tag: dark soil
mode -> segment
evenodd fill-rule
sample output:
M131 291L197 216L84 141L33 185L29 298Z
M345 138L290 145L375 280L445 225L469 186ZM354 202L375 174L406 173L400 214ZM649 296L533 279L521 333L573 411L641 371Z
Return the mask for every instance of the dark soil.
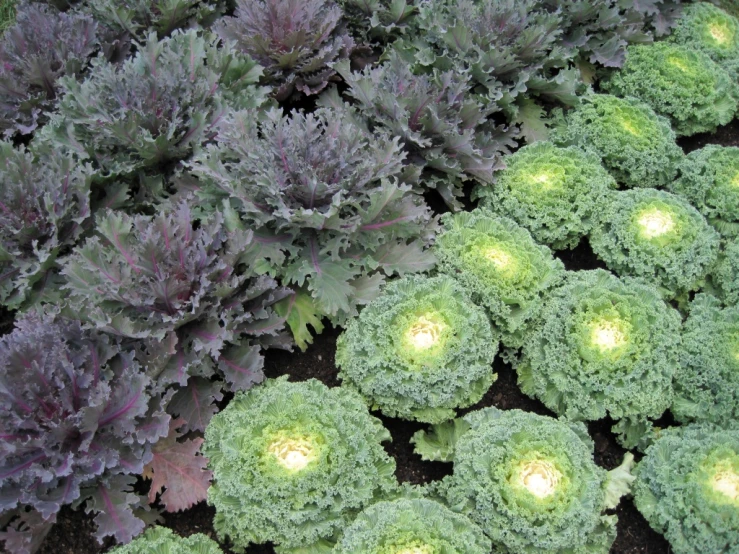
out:
M305 352L270 351L266 356L266 375L271 378L289 374L291 380L297 381L315 378L332 387L340 385L334 361L335 342L340 330L328 327ZM409 441L413 433L425 426L378 415L391 433L394 440L385 447L397 462L397 476L400 481L421 484L440 479L452 471L451 464L423 462L413 451ZM105 552L112 546L112 539L99 546L93 535L95 528L92 518L83 512L64 508L58 516L58 520L41 547L38 554L95 554ZM669 545L662 536L653 531L629 499L625 499L615 512L618 516L618 535L610 554L670 554ZM553 416L540 402L524 396L517 387L515 372L498 358L494 367L499 378L482 400L469 410L489 406L495 406L502 409L520 409ZM214 509L202 503L184 512L163 515L163 524L184 536L201 532L216 539L213 524ZM617 444L610 429L612 421L597 421L588 426L595 445L595 462L610 470L620 464L625 451ZM711 143L739 147L739 119L712 135L699 135L678 141L687 153ZM587 242L583 241L576 249L557 253L569 270L581 270L605 267L593 254ZM0 335L9 332L12 315L0 309ZM245 550L249 554L272 554L275 550L269 545L256 545ZM223 544L224 553L234 552Z

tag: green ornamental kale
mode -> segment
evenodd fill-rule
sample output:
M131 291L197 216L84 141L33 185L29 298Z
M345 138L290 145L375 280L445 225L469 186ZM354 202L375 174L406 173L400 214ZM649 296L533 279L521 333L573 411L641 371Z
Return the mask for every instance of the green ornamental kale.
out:
M584 97L578 107L567 114L563 122L553 131L552 141L561 145L576 145L586 150L590 150L601 158L604 165L621 185L628 187L657 187L666 185L675 178L678 165L683 157L683 152L675 142L676 137L667 118L657 115L647 104L632 98L619 98L611 95L595 94Z
M480 528L464 515L456 513L437 501L429 499L402 499L379 502L362 511L345 531L341 540L332 551L333 554L490 554L491 544Z
M227 208L256 231L262 243L286 254L272 267L263 268L279 275L285 283L303 287L301 295L290 307L317 314L316 330L320 332L320 316L327 315L337 322L355 314L357 306L375 298L383 281L380 271L387 275L424 271L434 266L434 257L424 249L434 237L437 225L422 196L398 180L402 170L404 155L398 140L382 132L370 133L353 113L344 108L321 108L312 113L294 112L287 115L276 109L266 112L260 123L249 110L227 114L220 126L216 144L209 144L190 167L201 182L201 192L212 206L214 201L207 195L226 196ZM301 348L311 338L306 326L295 325L287 316Z
M722 9L707 2L696 2L685 5L683 16L678 22L668 40L679 44L683 44L704 51L713 59L718 62L731 61L739 58L739 20Z
M677 135L685 136L706 132L715 132L718 126L731 122L736 114L739 97L739 87L731 75L705 53L691 47L662 42L648 45L634 45L629 47L626 62L621 70L615 73L601 85L604 90L613 94L638 98L648 104L659 114L669 117Z
M739 542L739 431L733 428L725 429L704 425L692 425L662 430L655 443L646 450L646 455L635 470L634 499L636 506L654 530L665 535L674 554L734 553Z
M520 347L534 320L548 291L559 284L564 275L564 265L555 258L547 247L537 244L526 230L507 218L497 216L482 208L469 212L454 213L442 216L443 230L437 238L434 250L438 260L438 270L453 277L465 286L472 294L473 301L485 307L504 345L514 349Z
M678 365L681 315L663 300L657 289L633 278L618 278L604 270L576 271L568 275L564 285L551 294L541 313L541 324L528 338L523 346L522 357L516 368L519 385L525 394L537 398L556 413L574 420L592 421L609 416L615 420L626 418L620 429L627 436L621 440L630 445L639 437L629 436L630 425L661 416L673 401L672 380Z
M685 198L708 219L723 237L739 237L739 147L724 147L717 145L708 145L690 153L679 167L679 178L668 186L669 191Z
M709 294L699 294L690 304L690 314L683 327L679 369L676 373L674 383L675 397L671 411L680 422L690 421L709 422L726 427L739 418L739 306L722 308L719 300Z
M235 41L235 49L252 57L265 68L265 81L275 87L274 95L278 101L286 100L296 93L311 95L321 92L335 75L332 64L348 57L354 45L352 38L347 34L342 19L342 10L334 0L236 0L236 10L234 16L224 17L214 25L214 29L224 40Z
M593 460L594 445L583 423L571 423L519 410L504 411L491 407L470 413L461 419L434 427L430 433L419 431L413 438L417 451L426 459L442 459L454 461L453 475L447 477L435 487L436 492L453 510L467 515L491 538L496 552L504 554L607 554L616 536L616 515L605 515L605 510L615 508L621 497L629 492L633 455L627 454L621 466L609 472L597 466Z
M283 377L236 396L223 411L214 417L205 433L204 453L214 474L214 482L208 493L208 502L216 507L214 526L220 537L229 537L240 553L250 543L274 542L284 549L303 547L313 553L326 552L325 541L344 530L357 513L373 502L396 490L395 463L380 444L391 436L378 420L370 415L362 398L350 389L328 387L313 379L298 383L290 383Z
M381 295L362 310L358 318L352 320L337 341L336 364L340 369L339 378L359 392L373 408L381 410L385 415L431 423L439 423L455 416L455 409L467 407L479 401L495 380L491 367L497 350L497 341L484 310L475 305L460 284L450 277L407 276L386 286Z
M231 107L253 108L260 105L265 97L265 90L255 86L262 69L253 61L239 56L227 45L219 45L219 40L213 35L200 36L196 30L183 32L175 31L171 37L158 41L155 33L150 33L147 42L140 47L135 56L117 66L100 57L94 60L88 77L82 84L70 78L62 79L64 95L60 102L59 114L52 123L49 137L91 159L102 178L124 176L140 170L174 162L189 157L194 147L215 135L216 124Z
M199 533L184 537L176 536L169 528L157 526L145 531L143 535L139 536L130 543L113 549L109 554L222 554L222 551L216 542L204 535Z
M408 155L406 162L417 171L424 170L422 185L437 189L449 206L458 209L462 207L458 197L463 196L462 183L471 180L489 185L493 179L493 172L501 168L500 159L513 145L514 132L509 128L491 123L488 117L499 108L494 104L486 102L479 96L469 93L470 83L466 74L434 69L431 74L414 75L406 62L394 52L389 52L387 61L381 65L361 72L351 72L348 62L337 64L336 69L349 86L348 93L356 102L358 111L367 118L371 125L399 137ZM330 102L332 94L323 99Z
M478 186L473 194L482 200L482 205L499 214L512 219L528 230L537 241L557 249L574 248L591 229L595 218L608 191L617 187L615 180L603 167L598 156L575 147L560 147L544 141L525 146L504 160L506 168L496 175L495 186Z
M722 249L719 254L718 259L709 276L706 289L720 299L727 306L734 306L739 305L739 238L734 238L722 244Z
M90 215L89 195L91 168L73 157L53 150L14 148L10 143L2 141L0 145L0 303L10 308L17 308L31 302L42 290L58 257L74 246L81 235Z
M684 199L668 192L651 189L635 189L627 191L614 191L601 207L595 226L590 235L590 243L594 252L616 274L640 277L663 289L668 298L703 286L704 279L718 256L720 237L699 212Z

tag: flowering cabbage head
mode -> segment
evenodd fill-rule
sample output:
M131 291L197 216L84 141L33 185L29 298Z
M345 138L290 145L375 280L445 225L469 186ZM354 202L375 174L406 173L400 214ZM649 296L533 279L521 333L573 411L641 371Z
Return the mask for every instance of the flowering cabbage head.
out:
M344 383L357 389L370 405L389 416L438 423L454 417L456 408L467 407L479 401L496 378L491 368L497 349L497 341L484 310L475 305L460 284L450 277L408 276L387 285L380 296L363 309L357 318L351 321L337 342L336 363L341 370L339 376Z
M655 531L664 534L675 554L687 554L732 552L739 543L739 431L707 425L690 425L662 430L656 441L646 451L646 455L635 470L634 499L637 508Z
M667 186L671 192L685 198L708 219L723 237L739 237L739 147L724 147L717 145L708 145L690 153L679 166L679 178Z
M708 2L695 2L685 6L683 16L678 22L668 40L679 44L683 44L706 52L710 57L719 62L735 60L739 55L739 20L720 8Z
M659 114L669 117L676 133L683 136L706 132L715 132L718 126L731 122L736 114L739 97L739 87L732 75L702 51L691 47L662 42L648 45L634 45L629 47L626 62L621 70L615 73L601 85L604 90L613 94L638 98L650 106Z
M683 198L666 192L652 189L635 189L627 191L614 191L602 205L595 226L590 235L590 243L594 252L610 269L619 274L640 277L663 289L667 296L677 296L681 293L699 288L717 257L719 249L719 235L707 222L703 216Z
M496 175L495 186L478 186L473 194L482 199L482 205L496 213L512 219L531 233L534 239L555 249L574 248L591 229L597 213L608 191L617 187L615 180L603 167L599 156L575 147L560 147L544 140L525 146L512 155L504 157L505 169Z
M222 554L222 551L216 542L201 533L196 533L187 537L176 536L169 528L157 526L151 528L128 544L113 549L110 554Z
M204 452L214 473L214 482L208 493L208 502L216 507L214 526L220 537L228 537L240 552L250 543L273 542L286 549L301 547L310 548L305 552L325 552L325 542L345 529L357 513L386 494L393 493L398 485L394 476L395 464L380 444L391 436L378 420L370 415L362 399L357 393L345 388L329 388L314 379L292 384L284 377L237 395L224 410L215 416L206 430Z
M552 141L560 145L575 145L591 151L602 159L603 164L621 185L628 187L658 187L666 185L675 178L678 164L683 160L683 152L676 143L676 136L670 125L669 120L656 114L652 108L637 99L624 98L603 94L593 94L582 98L579 106L568 113L563 121L553 132Z
M541 325L525 340L521 359L516 368L520 387L524 393L537 398L557 414L575 420L596 420L609 416L615 420L626 418L623 434L628 435L629 422L642 422L649 418L659 418L672 402L672 382L678 363L681 318L678 312L665 303L657 289L633 278L618 278L603 270L573 272L568 276L564 285L551 294L541 313ZM628 443L637 439L633 435L621 439Z
M537 244L526 230L505 217L498 217L482 207L471 212L461 212L457 214L446 214L442 217L443 231L438 235L434 250L438 260L438 270L456 279L470 291L475 302L485 307L504 345L514 349L520 347L525 336L530 330L547 292L559 284L564 275L564 265L555 259L548 247Z
M438 553L489 554L491 550L491 544L480 528L464 515L456 513L435 500L420 498L401 498L396 500L379 502L363 510L345 531L341 539L332 552L336 554L434 554Z
M451 454L445 458L454 462L453 473L434 486L435 491L453 510L465 514L491 538L496 552L558 554L569 552L581 554L607 554L615 538L617 517L603 513L618 504L621 496L629 492L633 456L627 453L623 465L609 472L597 466L593 460L594 445L582 423L572 423L518 410L501 411L495 408L486 408L466 415L460 420L434 427L430 433L419 431L413 438L417 451L427 459L438 459L437 448L442 443ZM454 427L458 432L450 434Z

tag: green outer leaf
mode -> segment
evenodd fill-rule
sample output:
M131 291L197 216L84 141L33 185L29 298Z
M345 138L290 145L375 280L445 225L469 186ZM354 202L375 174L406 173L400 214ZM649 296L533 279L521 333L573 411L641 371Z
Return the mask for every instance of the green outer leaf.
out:
M633 278L618 278L603 270L570 272L564 284L551 295L541 315L541 324L524 345L521 359L516 368L519 384L525 394L538 398L555 413L576 420L596 420L608 416L617 419L628 417L643 419L659 417L672 402L672 380L678 364L680 317L678 312L665 303L655 288ZM589 322L614 316L625 322L627 339L622 347L601 354L593 347L589 347Z
M439 277L409 276L388 284L380 296L365 307L357 318L351 321L337 341L336 364L340 369L339 378L362 394L370 405L380 409L385 415L434 423L453 418L455 409L469 406L479 401L495 379L491 366L497 350L497 340L484 311L473 303L465 290L452 278L444 275ZM441 334L439 351L432 355L422 352L409 359L408 346L404 339L407 327L428 314L439 318L445 327Z
M659 288L663 288L667 297L678 296L682 293L700 288L706 275L718 256L720 238L718 234L698 211L683 198L666 192L650 189L636 189L612 192L601 207L594 227L590 235L590 243L594 253L612 270L618 274L642 278ZM667 232L649 239L643 237L643 228L638 224L640 213L654 209L661 213L668 214L673 228Z
M325 329L321 319L326 315L320 312L309 294L304 291L298 291L276 304L275 309L276 313L285 319L291 330L295 341L297 345L304 352L313 341L313 335L308 328L309 324L317 335Z
M607 473L593 462L593 444L582 423L568 423L548 417L516 410L501 411L495 408L486 408L469 414L463 418L472 427L457 440L454 456L454 473L442 481L438 491L453 510L466 514L483 529L492 540L497 551L513 554L606 554L615 538L616 517L603 515L605 508ZM546 460L560 472L560 480L551 496L538 498L524 489L515 479L516 470L523 461Z
M726 306L736 306L739 302L739 238L734 238L723 243L717 262L709 275L706 290L719 297Z
M546 246L536 244L527 230L517 225L513 220L495 215L483 207L470 212L463 212L456 214L445 214L442 218L444 229L437 239L434 250L439 260L438 271L456 279L469 290L475 303L485 307L497 331L501 332L501 342L512 349L520 347L534 320L548 291L558 285L564 276L564 266ZM485 248L501 249L505 256L510 256L509 265L499 269L494 262L484 257Z
M202 534L198 533L185 537L175 535L169 528L156 526L147 530L141 535L128 544L114 548L110 554L222 554L222 551L216 542Z
M434 461L449 462L453 461L455 448L458 441L461 436L471 428L464 418L459 418L432 426L428 431L422 430L417 431L412 437L410 442L414 445L414 452L421 456L422 460L427 461Z
M635 472L637 479L634 486L634 502L654 530L665 535L675 554L696 554L726 552L734 552L739 541L739 511L735 504L716 502L720 497L716 493L711 494L704 481L710 477L702 467L714 456L739 456L739 432L735 429L723 429L705 425L690 425L664 430L654 444L647 449L646 455L638 465Z

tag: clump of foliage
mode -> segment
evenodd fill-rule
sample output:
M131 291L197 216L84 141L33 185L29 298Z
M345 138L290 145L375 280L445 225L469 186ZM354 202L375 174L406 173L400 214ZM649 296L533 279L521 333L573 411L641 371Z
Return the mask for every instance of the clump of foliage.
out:
M201 181L203 192L228 196L227 205L238 212L243 220L258 230L263 242L285 252L284 256L275 254L275 270L285 283L303 287L301 294L288 305L286 315L301 348L312 339L303 319L309 317L315 329L321 332L320 318L325 314L337 322L356 313L357 305L364 304L376 296L383 279L379 271L388 275L422 271L433 267L434 257L424 249L435 236L436 222L421 196L408 185L399 182L404 156L397 138L381 133L370 133L348 110L321 108L310 114L296 112L286 115L275 109L266 112L260 124L249 110L226 115L219 129L217 144L207 145L190 169Z
M156 32L159 37L165 37L176 29L187 27L194 23L206 23L220 14L222 1L218 0L214 2L199 0L86 0L80 7L82 11L90 13L96 20L117 32L124 32L133 37L144 38L151 32Z
M357 109L372 125L400 138L408 157L405 161L417 170L426 169L422 182L424 186L436 188L450 207L462 208L458 198L463 196L462 183L471 180L487 184L492 182L493 172L501 167L500 157L514 145L512 132L509 128L494 125L487 118L498 109L495 103L488 103L478 96L469 93L470 83L466 74L434 69L431 74L414 75L410 67L397 53L391 52L387 61L379 66L366 69L360 73L350 71L348 62L336 65L337 70L349 86L348 93L357 103Z
M18 320L14 331L0 339L0 425L4 431L0 449L3 466L0 488L0 512L20 509L21 522L27 514L22 509L30 506L48 523L64 505L88 501L87 510L99 512L96 518L98 540L112 534L119 542L127 542L144 529L145 523L134 514L141 500L130 488L152 457L152 444L168 433L169 417L161 411L161 397L149 394L149 379L135 360L133 352L121 349L118 342L102 334L84 331L77 322L32 314Z
M125 176L145 168L154 167L187 158L195 146L215 135L216 125L229 107L253 108L260 105L265 97L265 90L255 86L261 71L253 60L238 55L227 45L218 46L219 40L213 35L200 36L196 30L176 31L171 37L159 41L153 32L133 57L118 65L99 57L93 61L88 78L82 84L70 78L63 79L63 95L59 107L59 116L51 126L49 138L91 159L102 177Z
M674 383L675 397L671 411L679 421L691 421L710 422L723 426L733 423L739 415L739 309L735 306L723 308L716 298L707 294L700 294L690 303L690 314L683 327L679 369L676 373Z
M635 472L637 479L634 485L634 500L638 509L656 532L664 534L675 554L697 554L703 552L732 552L739 541L739 432L733 429L722 429L709 426L693 425L663 430L637 467Z
M474 302L485 307L496 329L500 332L503 344L511 348L520 347L540 308L543 299L548 291L559 284L564 275L564 267L561 261L555 259L547 247L536 243L528 232L509 219L497 216L483 208L472 211L455 214L445 214L442 218L443 230L437 238L434 251L438 259L438 270L451 276L463 284L470 291Z
M91 170L73 157L51 150L29 151L22 147L15 148L8 142L0 142L0 303L11 308L17 308L29 303L40 293L60 253L73 246L81 234L90 215L89 196L89 183Z
M570 423L519 410L504 411L491 407L470 413L459 420L434 427L430 433L420 431L412 438L418 452L426 459L441 459L454 462L453 475L446 477L436 488L436 492L454 509L461 512L477 523L492 540L497 552L532 552L551 554L570 552L607 554L615 538L617 516L603 513L615 507L623 494L629 493L633 456L627 453L623 465L607 473L593 462L594 445L582 423Z
M739 304L739 238L734 238L723 244L717 262L711 271L707 285L707 289L722 300L726 306L733 306Z
M235 41L238 50L256 59L265 69L265 81L275 86L275 96L278 101L286 100L295 92L311 95L321 92L335 75L332 64L348 57L354 45L352 38L347 34L342 21L342 9L332 0L237 0L235 16L223 18L214 25L214 29L223 39Z
M340 370L339 377L344 383L357 389L372 407L379 409L386 415L432 423L439 423L455 416L455 409L471 406L480 400L495 379L491 366L497 350L497 341L484 310L475 305L462 287L451 277L408 276L387 285L380 296L363 309L358 318L352 320L337 342L336 363Z
M685 198L706 217L711 224L725 237L739 236L739 147L724 147L717 145L708 145L688 154L679 168L679 178L668 186L670 191Z
M739 57L739 20L718 7L706 2L695 2L685 6L683 16L678 22L668 40L702 50L717 62L731 61Z
M720 237L699 212L684 199L668 192L651 189L637 189L612 193L610 199L601 206L596 225L589 236L593 251L612 270L621 275L628 275L640 277L664 289L666 294L670 296L699 288L718 255Z
M584 236L589 233L594 223L595 217L608 191L617 187L615 180L603 167L598 156L575 147L560 147L550 142L543 141L525 146L512 155L504 158L506 168L496 175L495 186L480 186L475 189L475 195L482 200L482 205L499 214L512 219L527 229L537 241L558 249L574 248Z
M593 152L601 158L604 165L621 185L628 187L661 187L675 179L678 164L683 160L683 152L675 142L676 136L667 119L656 114L647 104L632 98L624 98L603 94L594 94L582 98L580 106L569 112L553 133L552 138L555 143L562 145L575 145Z
M690 47L663 42L651 44L629 46L626 62L621 70L612 74L602 85L604 90L617 95L638 98L648 104L658 113L670 118L677 135L691 135L704 132L715 132L718 126L731 122L736 114L739 88L729 73L702 51Z
M252 269L263 254L251 231L228 229L219 213L200 221L196 229L188 205L182 202L174 211L152 216L132 216L108 210L97 219L96 234L66 258L62 271L67 280L65 287L69 292L68 307L99 330L119 336L147 341L151 358L147 364L148 371L156 376L158 388L174 383L185 386L189 376L210 379L217 368L232 390L244 390L263 379L261 345L278 341L285 321L273 311L272 305L287 295L269 276L257 276ZM208 388L198 402L204 411L214 403L215 392ZM207 421L198 420L187 423L202 429ZM195 393L197 388L195 379L191 384Z
M397 486L394 476L395 464L380 444L391 436L378 420L370 415L362 398L352 390L343 388L330 389L316 380L293 383L281 378L236 396L223 411L214 417L206 431L204 450L214 474L214 482L208 493L208 501L217 508L214 525L220 537L229 537L241 552L250 543L274 542L284 549L302 547L311 552L325 552L325 541L346 528L357 513L382 496L393 492Z
M681 318L678 312L665 303L657 289L632 278L618 278L603 270L571 272L563 286L552 293L542 311L541 324L527 339L522 349L522 358L516 367L519 385L524 393L537 398L554 412L574 420L596 420L609 416L615 420L624 419L619 430L623 435L622 440L630 447L639 439L635 426L649 418L658 418L673 402L672 380L678 364Z
M216 542L201 533L197 533L186 537L180 537L165 527L153 527L127 545L114 548L110 554L222 554L222 551Z
M402 498L397 500L379 502L362 511L345 531L341 540L332 551L337 554L429 554L445 552L471 554L488 554L491 550L491 543L478 526L465 516L454 512L435 500L419 498L419 499Z
M409 27L417 13L417 0L337 0L344 10L344 17L348 23L348 27L361 44L368 45L382 44L392 40L405 32Z
M81 76L87 65L89 59L99 48L96 23L90 16L74 13L59 13L54 7L23 2L18 6L15 23L3 32L0 42L0 129L7 138L17 134L28 135L46 122L49 114L56 106L61 93L60 78L66 76L73 80Z

